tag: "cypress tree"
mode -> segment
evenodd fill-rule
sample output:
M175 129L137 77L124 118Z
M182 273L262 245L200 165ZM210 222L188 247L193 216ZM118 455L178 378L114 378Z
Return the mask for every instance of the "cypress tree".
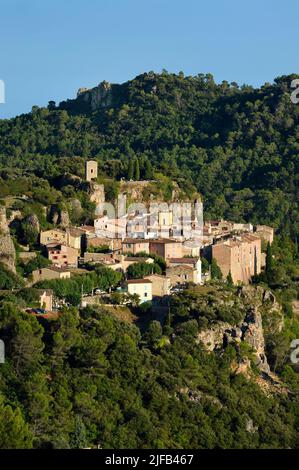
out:
M132 180L134 175L133 172L134 174L134 162L132 158L130 158L128 168L128 180Z
M217 263L216 259L213 258L211 264L211 278L214 279L222 279L223 276L220 268Z
M226 279L227 281L227 283L228 287L233 287L233 284L234 286L232 275L230 270L229 272Z
M140 170L139 161L137 158L135 161L135 180L138 181L140 180Z
M145 170L144 174L145 180L151 180L152 178L152 167L150 161L147 159L145 162Z
M269 280L271 276L273 269L273 261L272 248L270 243L268 242L267 246L266 259L266 265L265 270L268 281Z

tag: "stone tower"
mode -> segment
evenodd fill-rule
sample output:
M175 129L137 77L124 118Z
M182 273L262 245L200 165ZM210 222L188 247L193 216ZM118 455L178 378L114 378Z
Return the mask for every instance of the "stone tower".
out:
M98 174L98 163L95 161L87 161L85 165L85 175L86 181L90 182L91 181L97 178Z

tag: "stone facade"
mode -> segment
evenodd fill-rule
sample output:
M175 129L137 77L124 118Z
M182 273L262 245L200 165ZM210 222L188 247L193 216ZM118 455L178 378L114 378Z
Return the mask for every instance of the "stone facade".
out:
M170 279L169 277L156 274L152 274L152 275L146 277L145 279L151 280L152 284L152 293L153 297L161 297L168 296L170 293Z
M54 267L49 267L36 270L32 272L32 283L35 284L35 283L47 280L60 279L69 279L71 275L70 271L67 270L62 268L58 268L53 266Z
M61 244L51 244L47 246L48 258L52 262L54 266L61 267L78 267L78 250Z
M252 276L259 274L261 271L261 239L255 235L249 234L243 234L242 236L219 243L212 246L212 256L217 262L222 272L224 278L228 276L229 272L231 272L232 278L234 283L241 283L248 284L250 281Z
M255 233L267 243L269 242L271 244L273 243L274 237L274 229L271 227L264 225L258 225L256 228Z
M163 257L166 261L171 258L181 258L183 252L182 248L182 244L180 241L168 239L156 239L154 240L150 240L149 248L150 252L159 256Z
M179 258L177 259L170 259L166 271L166 275L170 278L170 282L171 286L174 286L191 282L198 285L202 283L201 261L200 258Z
M127 289L128 293L132 295L136 294L138 295L140 299L140 303L142 303L147 302L152 300L152 282L148 279L133 279L135 280L130 280L126 282Z
M149 246L149 242L148 240L136 239L124 239L122 243L122 249L123 253L131 253L135 255L136 254L144 252L145 253L149 254L150 252Z
M98 177L98 163L95 161L89 160L91 161L86 161L85 168L85 177L86 181L90 182Z

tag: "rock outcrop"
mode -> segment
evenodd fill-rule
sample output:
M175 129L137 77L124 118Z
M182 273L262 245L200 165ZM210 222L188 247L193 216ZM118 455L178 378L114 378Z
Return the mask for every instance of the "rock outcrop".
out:
M8 269L14 273L16 273L15 263L16 259L16 253L13 241L12 241L6 216L6 211L5 207L0 206L0 263L4 264Z
M50 222L54 224L63 228L66 228L70 226L70 218L67 209L60 208L56 205L52 205L50 208L48 217Z
M35 231L39 233L40 231L40 225L38 217L34 214L31 214L24 220L29 223Z
M265 350L265 344L262 320L261 314L257 307L252 307L247 314L245 320L241 326L242 334L242 341L246 342L254 349L256 357L256 364L260 371L270 374L270 368L268 364L266 355Z
M273 294L259 287L255 288L251 286L240 288L239 295L243 300L245 308L245 315L243 320L236 325L232 326L231 324L219 321L212 324L209 328L202 331L198 334L197 342L202 342L208 351L213 351L219 349L223 349L229 344L235 344L236 346L243 342L247 343L252 348L255 359L255 364L262 374L270 374L270 370L265 351L265 346L264 331L261 311L266 308L272 310L279 311L279 306ZM248 364L243 365L243 369L247 369ZM238 371L242 365L239 363Z
M82 100L89 105L92 111L96 111L97 109L111 106L113 101L112 88L111 84L106 81L102 81L98 86L91 89L83 88L79 88L77 95L77 99L81 101Z
M105 203L105 196L104 185L91 182L90 185L90 191L89 189L90 197L90 201L95 203L97 208L101 206L101 205Z

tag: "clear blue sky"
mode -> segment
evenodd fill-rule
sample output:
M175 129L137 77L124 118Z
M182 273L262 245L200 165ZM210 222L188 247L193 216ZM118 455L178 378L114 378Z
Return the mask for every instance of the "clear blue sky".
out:
M0 78L6 83L6 104L0 104L0 117L9 117L29 111L33 105L46 106L49 100L59 101L74 97L79 87L93 87L103 80L121 83L143 72L153 70L159 72L164 68L171 72L183 71L186 75L212 72L217 82L224 80L259 85L280 75L298 72L299 52L299 0L103 0L0 0Z

